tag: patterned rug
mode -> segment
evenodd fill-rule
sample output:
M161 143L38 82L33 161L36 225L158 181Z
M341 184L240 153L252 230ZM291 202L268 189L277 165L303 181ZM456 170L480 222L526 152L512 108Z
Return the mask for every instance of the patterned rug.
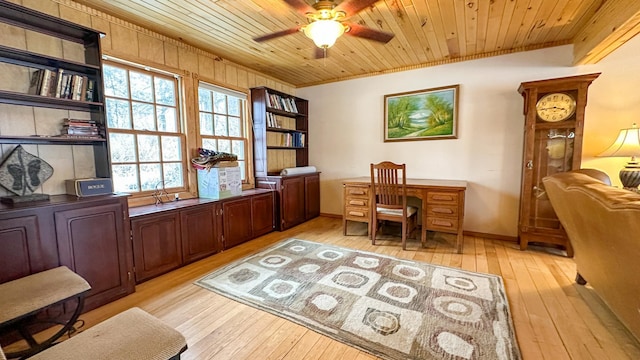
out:
M404 260L374 253L365 252L296 239L288 239L254 255L241 259L198 280L196 284L227 297L295 322L315 331L384 359L521 359L516 340L502 279L497 276Z

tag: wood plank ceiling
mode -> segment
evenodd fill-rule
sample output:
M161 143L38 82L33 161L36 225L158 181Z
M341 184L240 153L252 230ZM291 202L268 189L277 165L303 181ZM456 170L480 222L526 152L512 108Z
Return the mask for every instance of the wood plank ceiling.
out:
M252 41L254 37L306 24L308 20L281 0L75 0L78 2L185 42L233 62L259 71L296 86L301 87L359 77L527 50L574 43L574 64L595 63L640 32L640 1L636 0L380 0L349 18L349 22L396 34L389 43L383 44L350 36L341 36L329 50L327 58L314 59L314 43L300 32L259 43ZM310 5L315 0L306 0Z

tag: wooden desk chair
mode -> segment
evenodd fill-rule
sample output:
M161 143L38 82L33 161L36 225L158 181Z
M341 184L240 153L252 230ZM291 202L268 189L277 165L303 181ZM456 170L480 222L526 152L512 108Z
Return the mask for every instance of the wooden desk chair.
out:
M371 232L372 244L375 245L376 235L379 221L387 221L398 222L402 224L402 248L406 251L406 237L417 227L417 208L412 206L407 206L406 177L406 168L405 164L397 164L387 161L370 165L371 177L371 220L370 224Z

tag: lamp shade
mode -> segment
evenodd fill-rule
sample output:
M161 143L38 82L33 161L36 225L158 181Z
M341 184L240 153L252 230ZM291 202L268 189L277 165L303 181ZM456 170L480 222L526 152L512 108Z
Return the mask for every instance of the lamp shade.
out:
M631 157L640 156L640 130L634 122L632 128L621 129L617 138L611 146L597 156L610 157Z
M305 35L314 41L315 45L321 48L327 48L332 46L335 42L345 31L345 26L338 21L332 20L316 20L304 27L303 31Z
M632 128L622 129L620 131L617 138L613 144L598 156L613 157L631 157L631 159L624 168L620 170L619 175L623 187L629 189L637 189L640 184L640 166L635 156L640 156L640 131L634 122Z

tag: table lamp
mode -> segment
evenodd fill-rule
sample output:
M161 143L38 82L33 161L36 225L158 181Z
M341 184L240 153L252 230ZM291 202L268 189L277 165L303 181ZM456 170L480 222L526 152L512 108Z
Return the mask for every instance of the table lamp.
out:
M634 122L631 128L621 129L615 142L608 148L597 156L610 157L631 157L631 159L624 168L620 170L619 177L624 188L636 190L640 183L640 166L635 156L640 156L640 130Z

